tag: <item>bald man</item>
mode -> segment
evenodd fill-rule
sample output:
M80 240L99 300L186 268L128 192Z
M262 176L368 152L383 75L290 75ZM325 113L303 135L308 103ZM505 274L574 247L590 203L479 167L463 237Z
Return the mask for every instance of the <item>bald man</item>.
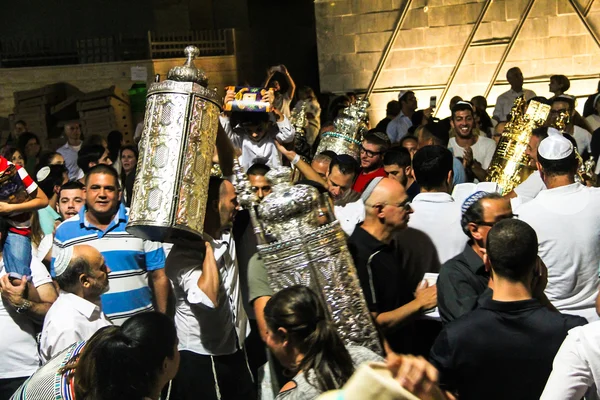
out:
M395 233L406 228L412 211L408 196L402 185L396 180L381 177L373 179L367 186L362 195L366 211L364 223L358 225L348 240L348 245L356 266L363 291L369 307L377 323L382 330L391 349L397 352L410 352L412 348L412 336L408 330L395 328L413 316L436 306L437 302L436 286L428 287L425 281L416 288L407 286L406 272L398 268L401 263L390 243Z
M108 275L110 271L99 251L89 245L77 245L66 248L58 248L55 261L56 280L61 290L58 298L50 308L45 318L40 343L40 353L43 363L49 360L73 343L89 339L98 329L112 324L101 310L100 296L109 289Z

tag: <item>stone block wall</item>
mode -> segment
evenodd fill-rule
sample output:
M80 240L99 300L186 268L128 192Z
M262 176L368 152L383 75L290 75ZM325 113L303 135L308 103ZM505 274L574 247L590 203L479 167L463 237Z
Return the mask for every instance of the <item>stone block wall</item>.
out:
M184 57L174 59L148 60L137 61L44 67L18 68L2 68L0 76L0 116L7 116L13 112L14 103L13 92L34 89L57 82L66 82L75 86L84 92L88 92L107 88L115 85L127 91L134 82L131 79L131 67L146 67L148 74L148 84L153 81L155 74L161 74L161 80L166 79L167 73L170 68L177 65L182 65L185 61ZM237 79L236 56L217 56L215 57L204 57L197 59L196 65L204 69L209 79L209 86L218 88L220 93L224 94L223 88L228 85L236 85Z
M386 102L396 98L399 89L415 89L420 108L428 108L430 96L440 96L463 47L484 5L484 0L413 0L409 11L378 80L371 98L371 117L375 123L385 116ZM544 96L550 96L548 89L549 76L562 73L571 79L571 89L567 92L580 98L579 107L583 106L583 97L596 91L600 71L600 49L576 14L568 0L536 0L530 13L498 76L496 83L488 96L488 104L492 109L498 95L510 88L505 81L506 71L513 66L519 66L525 77L525 86ZM364 92L368 86L398 19L406 0L315 0L321 91L339 93L350 91ZM483 94L507 45L470 46L443 103L439 105L438 117L449 116L448 103L450 98L458 94L466 99ZM527 4L528 0L493 0L474 38L474 42L511 37ZM600 37L600 1L595 1L586 19ZM589 0L575 0L583 11Z

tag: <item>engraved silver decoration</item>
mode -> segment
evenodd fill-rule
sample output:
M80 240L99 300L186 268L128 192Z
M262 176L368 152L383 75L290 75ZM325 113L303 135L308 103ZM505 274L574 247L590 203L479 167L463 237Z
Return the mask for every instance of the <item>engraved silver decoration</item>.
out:
M356 102L343 110L334 122L335 131L331 132L322 132L321 139L316 154L329 150L339 154L346 154L351 156L358 160L360 156L360 147L363 135L367 132L368 113L367 110L370 104L367 100L362 100Z
M337 220L324 225L319 222L320 208L326 208L317 189L307 185L291 185L290 180L292 173L290 168L278 167L268 172L266 176L273 188L273 192L267 196L256 207L256 202L248 204L248 184L243 182L246 178L242 173L236 174L235 184L238 196L244 199L241 203L251 211L253 223L257 224L260 232L258 250L265 264L271 288L276 291L295 285L306 285L317 293L342 339L346 344L364 346L380 354L382 349L378 334L364 298L352 257L347 247L345 235L341 229Z
M193 59L198 52L192 45L186 48L187 61L183 67L176 67L169 71L168 80L151 84L148 91L143 133L139 146L140 150L127 231L136 236L149 240L174 243L181 239L197 239L202 237L206 206L207 186L210 175L214 147L219 120L220 102L217 92L206 88L207 82L204 73L193 66Z

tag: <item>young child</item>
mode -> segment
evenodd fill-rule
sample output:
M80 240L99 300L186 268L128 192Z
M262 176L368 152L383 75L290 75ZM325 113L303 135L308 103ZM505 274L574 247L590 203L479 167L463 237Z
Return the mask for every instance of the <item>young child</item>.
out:
M289 120L278 109L274 108L272 112L233 112L229 115L221 115L220 121L225 131L236 149L241 151L240 162L241 167L246 170L252 165L258 162L273 167L281 166L281 156L275 145L275 139L283 144L294 142L294 131ZM236 93L232 90L228 90L225 99L225 103L234 99ZM273 93L267 93L263 99L273 105Z
M9 226L3 250L3 254L5 269L8 273L31 276L30 264L32 255L30 238L31 230L31 220L32 212L47 206L48 200L45 194L40 190L35 182L27 173L25 169L10 162L0 155L0 215L6 218Z

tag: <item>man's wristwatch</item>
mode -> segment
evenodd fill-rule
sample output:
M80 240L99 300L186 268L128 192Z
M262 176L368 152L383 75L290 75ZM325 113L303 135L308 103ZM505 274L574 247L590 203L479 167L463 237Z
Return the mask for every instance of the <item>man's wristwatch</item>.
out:
M20 313L24 313L27 311L31 308L32 304L29 300L25 299L24 298L24 302L19 306L16 306L15 309L17 313L22 314Z

